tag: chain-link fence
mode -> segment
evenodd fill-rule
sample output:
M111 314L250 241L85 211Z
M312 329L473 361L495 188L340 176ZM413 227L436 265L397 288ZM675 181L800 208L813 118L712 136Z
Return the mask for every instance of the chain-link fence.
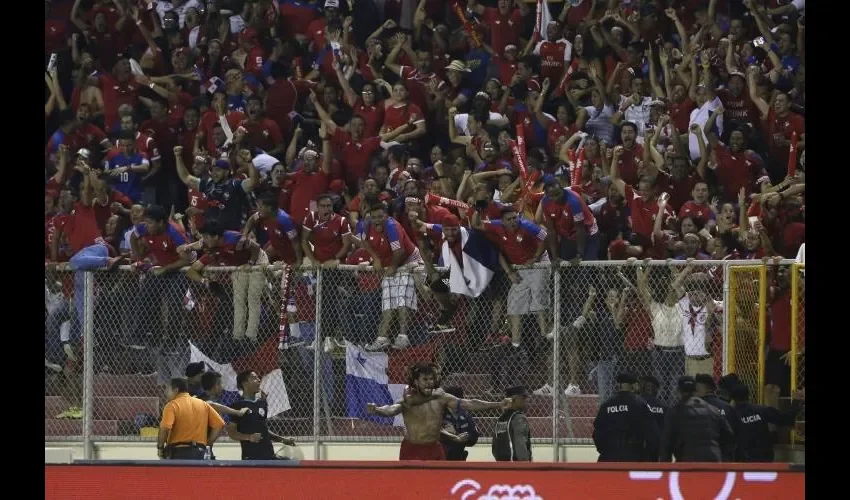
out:
M164 400L164 386L171 376L184 376L190 362L204 362L207 370L222 373L222 394L213 386L212 395L224 403L239 397L235 374L248 369L258 372L269 402L271 430L301 441L399 441L404 432L402 420L366 415L366 403L389 403L401 399L411 365L418 361L433 361L441 367L442 386L461 388L466 398L500 400L508 386L524 385L533 391L526 411L535 441L559 444L590 443L594 419L600 403L613 393L616 374L624 371L658 380L658 397L669 402L675 398L675 381L682 374L737 372L755 389L758 385L759 310L766 302L758 293L764 266L705 261L618 262L525 266L509 276L498 270L485 290L476 298L449 293L447 272L429 278L423 269L400 268L393 277L380 276L368 265L296 271L271 267L248 270L207 268L204 273L215 285L202 286L182 273L158 275L130 270L90 273L88 293L81 279L75 295L74 274L64 273L66 318L76 318L75 299L81 295L92 300L79 302L80 322L76 339L88 331L94 339L90 378L90 411L75 412L76 419L58 419L46 412L46 439L62 436L80 439L84 422L90 423L91 440L153 440ZM46 359L59 334L47 295ZM483 443L493 434L496 412L475 415ZM79 404L60 393L58 382L47 382L47 398L56 406ZM201 393L202 377L190 377L190 390ZM48 290L62 280L48 277Z
M799 391L805 389L805 264L793 264L791 268L792 310L791 319L792 323L791 350L791 391ZM799 442L805 442L805 406L798 416L796 424L791 435L792 443Z
M737 374L742 382L748 386L751 394L757 397L758 402L763 402L767 319L766 315L768 283L766 265L730 265L727 269L729 291L728 295L730 304L728 315L728 371Z
M82 414L83 402L83 359L82 324L77 319L76 310L82 311L84 293L77 293L81 303L75 305L75 275L70 272L50 271L45 274L45 440L80 440L83 436ZM82 291L82 283L80 279L78 290Z

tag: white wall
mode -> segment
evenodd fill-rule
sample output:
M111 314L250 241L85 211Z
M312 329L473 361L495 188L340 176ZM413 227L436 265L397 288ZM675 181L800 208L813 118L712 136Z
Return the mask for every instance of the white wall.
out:
M356 461L360 460L379 461L393 461L398 459L399 443L382 444L378 443L335 443L321 445L322 460L339 460ZM158 460L154 442L136 443L100 442L95 444L95 454L97 459L112 460ZM83 446L77 443L55 443L45 442L45 462L60 463L67 460L67 451L62 450L69 450L74 459L83 459ZM561 461L574 462L596 462L599 456L593 446L561 446ZM216 459L225 460L237 460L241 458L239 444L230 442L222 442L215 446ZM482 443L481 445L468 448L470 461L493 462L490 445ZM536 462L553 462L553 454L551 445L533 445L533 454ZM314 459L313 443L299 443L299 449L305 459L310 460ZM55 449L48 452L48 448Z

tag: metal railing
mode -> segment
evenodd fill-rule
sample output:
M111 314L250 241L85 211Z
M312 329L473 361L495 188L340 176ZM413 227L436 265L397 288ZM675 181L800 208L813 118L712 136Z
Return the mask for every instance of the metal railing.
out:
M406 382L406 368L417 360L434 360L441 367L444 386L461 386L467 397L498 400L507 386L522 384L534 390L527 413L535 443L552 443L554 460L558 462L562 445L591 443L592 424L600 402L613 393L613 379L619 371L655 376L661 382L660 397L672 401L677 376L708 372L716 377L733 369L763 374L765 339L767 267L779 264L756 261L608 261L571 264L519 266L517 283L498 272L488 288L477 298L451 295L448 301L433 290L423 268L400 268L393 277L378 276L370 266L301 269L289 274L277 267L207 268L204 275L222 284L211 291L189 281L182 273L160 276L123 268L114 272L50 271L46 277L46 368L46 389L45 440L84 441L87 458L91 458L93 441L151 441L144 429L157 426L168 378L181 375L189 361L201 361L222 374L224 390L235 391L235 374L244 369L258 371L269 400L270 429L314 445L316 459L322 442L397 442L403 435L401 423L366 419L362 398L348 374L357 358L371 356L385 367L378 377L392 399L397 399ZM382 335L404 349L388 348L386 355L368 354L364 347ZM491 436L497 414L475 414L483 444ZM455 308L450 329L429 328L446 308ZM57 417L49 413L80 401L82 411ZM746 381L761 387L763 375Z

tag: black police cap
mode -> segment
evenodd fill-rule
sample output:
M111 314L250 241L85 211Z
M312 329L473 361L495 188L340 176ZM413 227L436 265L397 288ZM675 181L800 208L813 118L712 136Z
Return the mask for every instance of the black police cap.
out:
M716 386L713 378L710 374L700 373L695 376L695 381L696 383L705 385L712 389L716 388Z
M683 376L678 379L677 386L680 392L688 393L695 392L696 388L696 383L694 377L690 376Z

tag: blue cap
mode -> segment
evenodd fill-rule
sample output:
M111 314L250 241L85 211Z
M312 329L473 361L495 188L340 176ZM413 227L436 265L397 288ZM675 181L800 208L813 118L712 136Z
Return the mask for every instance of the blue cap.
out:
M546 174L541 179L544 185L544 187L548 187L551 185L556 185L560 186L560 184L558 180L554 176L550 174Z
M216 167L225 169L230 170L231 167L228 161L223 159L218 159L220 160L216 160L213 164L213 167Z

